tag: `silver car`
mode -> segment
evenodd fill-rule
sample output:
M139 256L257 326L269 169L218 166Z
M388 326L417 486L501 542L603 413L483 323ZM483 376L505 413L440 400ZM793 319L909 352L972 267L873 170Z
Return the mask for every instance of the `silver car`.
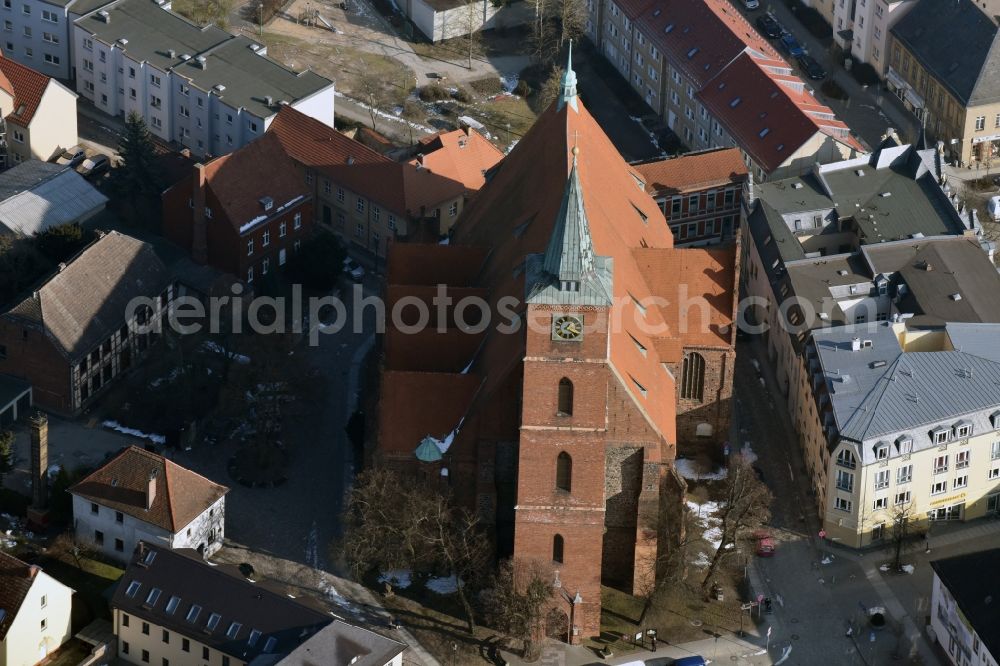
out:
M75 167L83 161L86 157L85 152L82 146L77 145L64 151L56 160L56 164L71 167Z

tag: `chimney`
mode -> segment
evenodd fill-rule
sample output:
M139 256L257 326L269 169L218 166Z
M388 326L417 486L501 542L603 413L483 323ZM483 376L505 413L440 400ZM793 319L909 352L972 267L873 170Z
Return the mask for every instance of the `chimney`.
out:
M206 172L205 165L199 162L194 166L195 172L193 180L193 190L192 194L193 206L192 243L191 252L195 262L201 264L207 264L207 225L205 217L206 195Z
M100 10L99 15L106 24L110 24L111 20L110 13L106 10Z
M30 419L30 430L31 448L30 453L32 488L32 507L41 510L47 506L47 500L48 480L47 476L48 464L48 423L47 418L42 412L36 412Z
M148 476L147 486L145 494L145 507L147 511L150 509L155 499L156 491L157 470L153 469Z
M207 70L207 60L205 56L200 55L195 58L198 64L202 70Z
M856 352L861 350L861 342L860 338L853 338L851 341L851 350Z

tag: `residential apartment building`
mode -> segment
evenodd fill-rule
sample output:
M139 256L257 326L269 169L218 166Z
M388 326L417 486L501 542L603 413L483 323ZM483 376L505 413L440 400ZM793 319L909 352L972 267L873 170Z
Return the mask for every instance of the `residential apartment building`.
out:
M1000 615L996 612L994 600L1000 597L1000 582L996 576L983 574L1000 569L1000 549L994 549L932 561L931 566L934 572L931 590L930 623L934 637L952 666L996 666L1000 661Z
M24 65L38 70L47 76L66 81L72 78L70 50L70 26L74 18L69 7L76 5L91 5L104 4L99 0L4 0L0 9L0 18L3 22L2 43L4 57L10 58Z
M0 160L0 168L33 159L45 161L77 143L76 94L54 79L19 63L0 54L0 117L4 118L0 126Z
M753 186L739 149L729 148L690 153L674 158L634 164L636 170L644 180L645 189L659 205L672 231L675 246L693 246L714 244L733 240L739 227L744 188Z
M150 324L166 314L173 296L173 288L167 269L148 244L114 231L102 235L54 273L32 292L0 314L0 372L31 382L35 404L50 411L74 415L93 402L98 395L120 375L135 365L158 339L158 333L148 330ZM129 309L129 303L144 297L149 304Z
M356 664L360 666L400 666L406 645L341 621L315 603L301 601L276 589L275 585L241 574L237 567L208 565L194 550L171 550L142 541L136 550L110 603L119 661L130 664L176 665L203 664L238 666L249 664Z
M871 65L882 77L886 73L889 61L888 41L890 32L897 22L918 4L918 0L830 0L834 13L833 18L828 20L833 28L834 40L851 56L858 61Z
M169 188L163 195L164 236L191 252L196 262L210 265L236 276L250 284L285 265L314 227L311 190L300 177L294 163L286 154L277 136L267 132L264 136L231 153L194 166L192 175Z
M0 666L32 666L43 661L71 638L71 611L73 590L44 572L40 567L28 564L0 550L0 608L4 611L0 618Z
M815 330L808 347L810 378L819 414L806 438L821 438L830 448L821 516L827 536L851 547L863 547L888 538L896 521L907 521L915 527L938 521L962 521L1000 513L1000 446L995 432L1000 428L1000 357L994 343L1000 333L1000 324L946 324L935 328L889 321Z
M996 74L1000 64L1000 41L994 3L989 3L986 8L979 7L979 2L943 2L926 1L917 3L889 32L887 86L921 122L931 137L941 142L946 157L961 166L994 165L1000 153L1000 78Z
M177 141L196 155L224 155L263 135L280 108L287 104L331 127L334 119L334 83L308 70L297 73L268 58L266 47L245 37L234 36L214 26L199 27L171 11L166 0L116 0L79 18L74 24L72 45L76 70L76 90L100 110L119 117L135 112L144 118L152 133L163 141Z
M108 558L128 563L140 541L176 549L193 549L206 558L221 548L224 539L225 513L225 497L229 489L189 470L159 455L132 445L68 490L73 499L73 525L76 542L87 544Z
M856 156L865 148L828 106L822 105L765 38L759 35L728 0L602 0L589 3L589 37L688 148L739 147L756 181L800 172L816 162L830 162Z
M337 234L353 254L384 260L391 241L397 238L437 238L448 233L471 195L465 182L453 179L455 168L448 168L445 176L435 172L436 167L420 164L398 163L296 110L286 107L278 113L268 132L276 136L287 154L297 165L299 175L312 197L315 220L320 226Z
M994 246L977 237L978 225L966 209L960 212L937 182L935 151L921 151L889 141L865 163L861 160L818 167L812 175L757 185L745 224L743 285L751 300L742 316L761 335L798 436L821 514L827 494L830 440L819 435L814 426L822 417L814 390L815 359L810 357L810 334L817 329L864 323L904 321L923 326L940 326L947 322L1000 322L1000 279L992 261Z

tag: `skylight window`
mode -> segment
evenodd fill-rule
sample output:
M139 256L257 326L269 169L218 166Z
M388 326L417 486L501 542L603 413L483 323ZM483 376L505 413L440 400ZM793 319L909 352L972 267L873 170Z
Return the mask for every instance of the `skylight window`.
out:
M655 17L660 15L662 10L659 8L658 8L653 12L653 16Z
M252 648L255 647L261 636L261 632L259 630L253 629L250 633L247 643L248 647Z
M156 551L150 550L146 554L143 560L144 565L148 566L152 564L156 556Z
M194 604L191 607L185 619L190 623L195 623L200 613L201 609L199 605Z
M692 58L698 53L699 49L698 47L694 47L687 52L687 58L690 59Z
M141 587L141 583L137 581L132 581L129 585L126 591L126 595L131 598L135 597Z
M764 127L759 133L759 137L762 138L766 137L769 133L770 132L769 128Z
M180 602L180 598L177 596L171 596L167 603L165 607L165 612L171 615L175 612Z
M632 378L633 383L639 392L643 397L647 397L647 389L634 378Z
M264 653L271 653L274 649L276 645L277 641L275 637L269 636L265 642L263 649Z
M235 639L239 633L242 627L242 624L237 622L232 622L225 635L230 639Z
M741 97L737 96L729 104L731 108L734 108L738 106L741 102Z
M664 28L664 32L668 34L673 31L673 30L675 26L673 23L670 23Z
M221 619L221 615L213 612L208 619L206 624L206 628L210 631L214 631L218 625Z
M153 587L149 593L146 600L146 604L150 606L154 606L157 602L161 594L161 589Z

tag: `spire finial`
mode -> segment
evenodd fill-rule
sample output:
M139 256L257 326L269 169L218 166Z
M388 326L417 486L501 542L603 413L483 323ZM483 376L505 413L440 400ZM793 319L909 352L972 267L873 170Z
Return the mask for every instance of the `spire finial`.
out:
M562 88L557 108L561 110L564 106L568 105L577 111L577 78L575 72L572 67L572 39L569 42L567 64L562 76Z

